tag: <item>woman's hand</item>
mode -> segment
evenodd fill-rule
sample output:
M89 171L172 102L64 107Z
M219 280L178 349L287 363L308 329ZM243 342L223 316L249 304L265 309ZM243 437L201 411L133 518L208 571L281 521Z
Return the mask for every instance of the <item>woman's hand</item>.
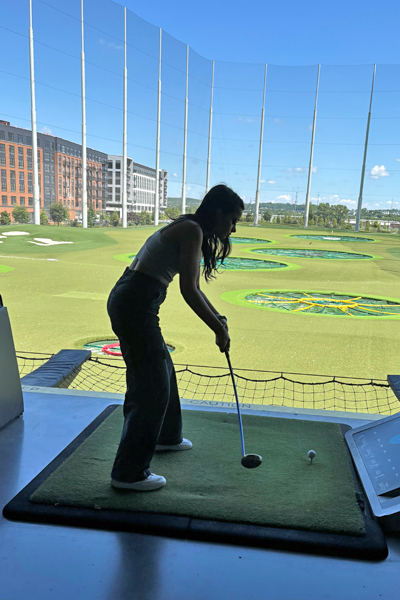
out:
M230 337L228 333L227 327L223 326L216 333L216 344L219 348L221 352L225 352L227 349L229 352L230 346Z

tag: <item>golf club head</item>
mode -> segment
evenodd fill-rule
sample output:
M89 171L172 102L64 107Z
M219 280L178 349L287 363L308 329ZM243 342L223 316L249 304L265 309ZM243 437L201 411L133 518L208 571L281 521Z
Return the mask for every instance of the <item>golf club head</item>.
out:
M261 465L262 461L262 457L260 455L254 454L247 454L243 456L242 455L241 464L246 468L250 468L248 469L256 468Z

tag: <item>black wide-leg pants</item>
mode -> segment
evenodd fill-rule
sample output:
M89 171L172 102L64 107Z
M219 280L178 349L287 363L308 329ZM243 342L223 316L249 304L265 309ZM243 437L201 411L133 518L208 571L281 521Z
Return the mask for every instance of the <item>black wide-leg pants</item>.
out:
M107 308L113 330L119 339L122 355L126 365L126 382L127 386L124 405L124 424L119 446L111 474L111 478L124 482L131 482L143 480L150 474L150 463L154 453L156 444L170 445L179 444L182 440L182 422L180 402L174 366L160 330L158 314L159 308L166 296L166 287L156 279L145 274L127 268L112 290L108 299Z

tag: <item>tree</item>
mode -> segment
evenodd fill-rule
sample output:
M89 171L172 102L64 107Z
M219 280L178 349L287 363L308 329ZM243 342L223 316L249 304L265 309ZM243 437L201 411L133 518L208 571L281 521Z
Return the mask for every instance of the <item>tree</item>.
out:
M374 221L373 226L374 228L378 229L379 225L378 221Z
M268 222L270 222L272 217L272 215L270 211L268 210L266 210L263 215L263 219Z
M140 219L139 221L141 225L151 225L152 221L152 218L151 213L144 211L143 210L140 214Z
M338 224L336 218L333 219L333 225L332 223L333 228L337 228L338 226Z
M116 227L120 224L120 220L119 215L117 211L114 211L111 215L110 220L110 224L114 227Z
M171 207L167 207L164 211L164 215L169 219L173 220L177 218L182 214L180 209L179 208Z
M279 224L281 223L281 219L279 215L276 217L276 223Z
M29 219L29 214L25 206L18 206L18 205L13 208L12 214L13 218L16 223L23 224L29 223L30 217Z
M127 221L129 225L138 225L140 221L140 216L138 213L132 212L128 212L127 215Z
M46 225L48 224L48 220L46 212L42 209L42 210L40 214L40 224L42 225Z
M51 220L55 222L59 227L59 224L63 221L67 219L69 219L69 213L67 209L61 204L63 203L54 203L50 205L49 210Z
M10 225L11 223L11 215L6 211L4 211L0 213L0 225Z
M365 226L365 230L366 232L370 232L370 224L369 220L367 220Z
M96 212L93 207L92 204L90 204L87 211L87 223L88 227L94 227L95 220L96 216Z
M254 214L250 212L247 212L246 218L246 222L253 222L254 220Z

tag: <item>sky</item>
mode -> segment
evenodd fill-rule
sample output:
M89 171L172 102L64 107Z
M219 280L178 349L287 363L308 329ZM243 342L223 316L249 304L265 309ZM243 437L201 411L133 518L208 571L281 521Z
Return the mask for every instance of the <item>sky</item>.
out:
M189 49L187 160L186 196L201 198L205 193L212 69L214 61L214 76L210 184L227 183L249 203L256 195L265 69L267 63L260 187L260 201L304 203L307 187L318 68L321 64L316 115L315 143L311 176L311 199L355 208L359 193L374 63L376 67L362 205L368 208L400 208L400 42L397 29L400 6L391 0L378 6L371 2L299 3L292 0L278 3L252 2L245 11L243 3L228 1L194 3L177 0L138 3L127 0L128 134L128 155L141 164L155 167L159 38L162 28L160 167L168 171L168 196L181 196L182 182L187 44ZM38 130L80 143L81 138L80 1L33 0L36 95ZM122 154L123 5L106 0L85 0L86 101L88 146L110 154ZM30 107L27 0L3 2L0 25L0 52L4 59L0 71L0 117L16 125L30 129Z

